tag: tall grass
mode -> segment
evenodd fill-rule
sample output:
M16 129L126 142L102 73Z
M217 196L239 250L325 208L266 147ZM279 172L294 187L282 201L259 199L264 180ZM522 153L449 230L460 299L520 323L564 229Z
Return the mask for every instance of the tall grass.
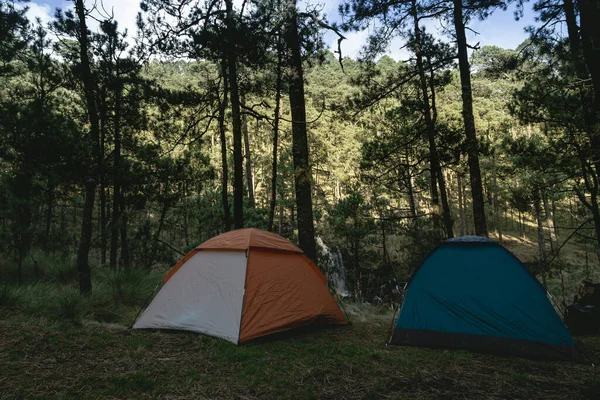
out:
M43 317L53 320L79 324L86 320L92 320L130 325L140 308L144 306L162 276L146 270L133 268L114 270L95 268L93 272L93 289L90 296L80 296L76 281L76 271L73 263L67 258L41 258L37 259L39 278L21 286L0 285L0 316L9 313L26 317Z
M12 307L20 302L20 292L18 288L13 287L6 285L2 285L0 288L0 308L5 307Z

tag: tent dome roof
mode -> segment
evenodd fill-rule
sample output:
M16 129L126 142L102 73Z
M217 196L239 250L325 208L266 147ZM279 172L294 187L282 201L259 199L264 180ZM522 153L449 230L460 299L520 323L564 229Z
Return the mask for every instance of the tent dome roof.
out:
M444 243L495 243L494 241L488 238L479 236L469 235L467 236L461 236L445 240Z
M199 245L196 249L200 250L215 249L240 250L246 250L250 248L263 248L302 253L302 250L288 240L276 234L255 228L243 228L226 232L210 239Z

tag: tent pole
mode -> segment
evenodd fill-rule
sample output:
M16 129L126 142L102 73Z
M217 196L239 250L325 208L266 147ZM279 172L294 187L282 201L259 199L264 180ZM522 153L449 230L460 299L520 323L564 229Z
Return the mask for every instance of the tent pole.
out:
M396 307L392 316L392 318L389 329L388 330L388 339L385 345L387 346L391 342L393 331L394 322L396 321L396 315L399 314L399 311L403 302L405 295L405 291L408 284L406 281L404 287L403 285L401 301L399 303L398 307Z
M157 284L149 296L146 300L143 305L139 310L132 322L129 329L132 329L134 325L142 311L143 310L147 307L151 299L154 295L157 289L161 284L160 282L159 284Z
M349 317L347 312L346 311L344 306L342 300L337 292L334 287L333 292L334 292L337 299L337 302L338 304L341 308L343 313L349 324L350 325L352 325L352 322Z

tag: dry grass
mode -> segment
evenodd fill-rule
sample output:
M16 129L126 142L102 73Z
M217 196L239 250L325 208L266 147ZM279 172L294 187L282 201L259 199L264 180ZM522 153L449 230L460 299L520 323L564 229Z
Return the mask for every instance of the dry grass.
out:
M396 398L419 399L512 399L591 399L600 397L600 378L593 367L562 362L545 362L456 351L425 349L385 345L387 326L382 323L359 323L343 328L298 331L236 346L219 339L183 332L159 332L130 330L114 325L109 326L97 324L83 326L38 324L13 319L0 322L0 399L67 399L126 398L197 399L210 398L229 399L302 398L345 399ZM600 340L592 338L584 340L592 357L600 356Z

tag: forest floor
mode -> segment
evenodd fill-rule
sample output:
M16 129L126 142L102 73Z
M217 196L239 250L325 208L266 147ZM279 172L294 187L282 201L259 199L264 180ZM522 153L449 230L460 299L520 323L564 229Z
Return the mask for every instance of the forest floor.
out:
M0 321L0 399L45 399L150 398L173 399L231 398L244 399L295 398L366 399L371 398L434 399L596 399L600 398L600 376L593 366L561 362L539 361L458 351L428 349L385 345L389 324L382 321L357 322L349 326L315 330L300 330L236 346L223 340L191 333L131 330L119 325L88 323L81 326L15 317ZM591 360L600 360L600 337L588 337L581 340Z
M226 341L193 333L131 330L127 326L163 275L134 270L119 274L107 270L95 274L94 291L91 299L83 300L71 282L73 277L57 263L54 269L48 269L46 279L22 287L0 287L0 399L86 399L125 398L198 399L207 398L230 399L311 398L350 399L387 398L410 399L600 399L600 375L595 367L564 362L539 361L459 351L392 346L386 346L393 309L346 302L345 308L353 322L351 326L314 330L297 330L236 346ZM597 279L598 264L594 253L586 253L585 247L573 240L561 250L561 257L571 264L566 268L555 267L549 277L549 291L568 302L582 278ZM514 234L504 234L505 246L526 263L536 262L537 242ZM580 337L578 341L591 361L600 363L600 337Z

